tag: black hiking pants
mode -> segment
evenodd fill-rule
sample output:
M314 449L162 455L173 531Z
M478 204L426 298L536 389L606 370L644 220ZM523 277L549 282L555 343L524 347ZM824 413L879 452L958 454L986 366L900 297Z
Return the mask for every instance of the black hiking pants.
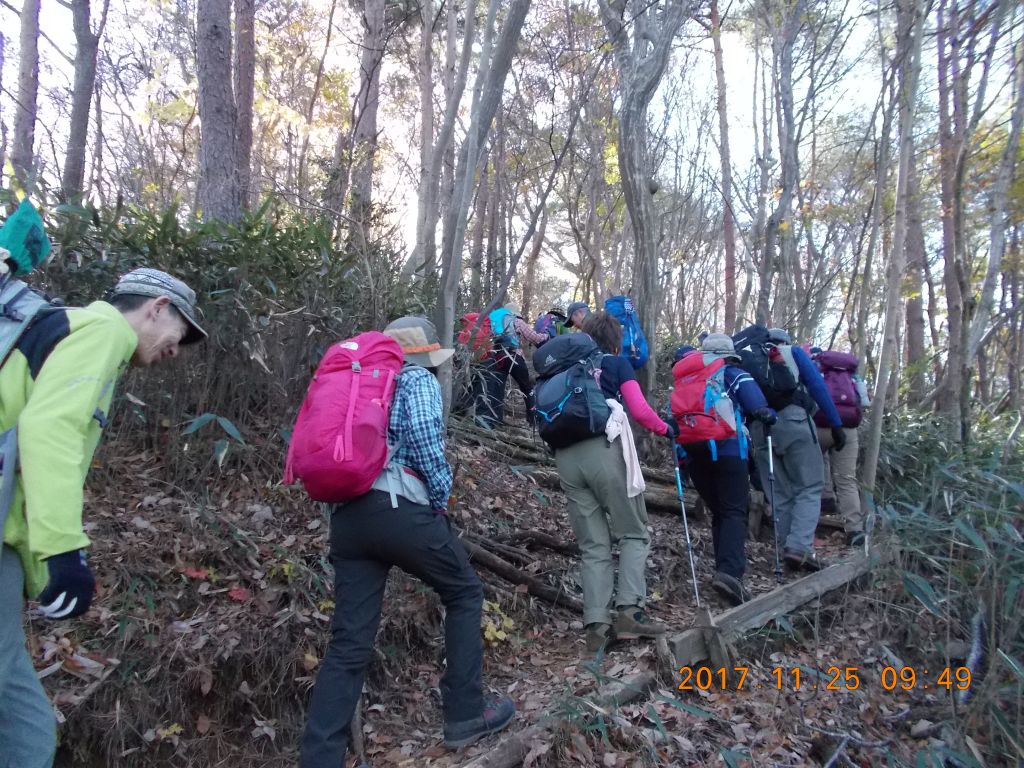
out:
M713 462L710 450L705 443L686 445L686 468L692 483L712 513L712 537L717 570L741 580L745 571L745 545L749 500L749 472L746 460L735 456L720 456Z
M481 366L480 396L476 410L477 417L493 425L503 423L504 417L504 401L507 381L510 375L524 396L529 421L533 402L532 390L533 386L525 358L518 349L496 345L491 355Z
M475 719L483 713L481 617L483 589L461 543L454 536L446 516L398 497L398 509L392 509L389 493L372 491L352 502L336 506L331 518L330 557L335 573L335 609L330 643L314 687L301 747L300 768L338 768L344 764L350 726L363 685L381 615L382 601L389 571L393 565L423 580L438 593L446 609L445 626L446 669L440 684L445 722L455 722Z

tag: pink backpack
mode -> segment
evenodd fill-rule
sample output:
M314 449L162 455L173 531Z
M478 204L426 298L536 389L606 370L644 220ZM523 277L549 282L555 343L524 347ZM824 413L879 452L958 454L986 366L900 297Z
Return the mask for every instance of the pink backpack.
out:
M289 486L299 479L312 500L335 503L347 501L367 493L384 468L388 458L387 431L390 409L404 355L398 342L379 332L371 331L332 345L325 354L311 382L294 427L290 443L283 482Z

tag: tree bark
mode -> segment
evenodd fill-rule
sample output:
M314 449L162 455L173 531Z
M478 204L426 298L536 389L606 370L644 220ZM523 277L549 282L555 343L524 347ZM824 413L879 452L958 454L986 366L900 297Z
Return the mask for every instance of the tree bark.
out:
M884 334L876 381L876 407L872 410L864 459L862 485L870 491L874 489L882 432L886 411L886 396L891 376L897 369L895 364L898 347L898 328L901 286L905 266L908 229L908 199L914 192L910 186L910 166L914 145L913 135L919 75L923 20L920 0L897 0L897 43L896 56L899 63L898 112L899 133L898 154L897 189L892 253L889 267Z
M353 162L349 189L350 201L350 241L365 254L369 240L370 213L372 205L372 185L378 133L377 120L380 91L380 74L384 53L384 32L385 0L366 0L362 17L364 32L361 48L360 71L360 87L356 101L352 148Z
M466 84L475 35L475 2L467 7L463 44L456 73L454 55L459 3L452 1L449 5L446 45L446 87L446 104L444 118L431 152L431 158L424 184L419 193L424 200L424 217L422 229L418 228L415 250L403 268L403 280L411 279L415 273L421 272L425 278L434 273L436 262L436 233L441 207L439 185L445 158L454 159L454 130L459 107ZM452 172L452 193L449 197L454 198L454 172ZM448 218L446 210L445 220L447 224Z
M731 334L736 331L736 277L735 230L732 197L731 157L729 143L728 116L724 67L724 59L721 41L721 22L717 0L711 0L710 8L711 24L711 35L713 43L717 89L717 98L716 103L719 125L719 153L720 157L723 213L724 277L725 300L724 313L724 327L726 333Z
M527 268L522 290L523 298L522 308L524 317L528 320L534 315L533 301L535 297L537 268L538 261L543 248L547 225L547 212L546 208L542 213L537 232L534 239L532 248L527 260Z
M504 83L532 0L511 0L492 55L493 28L499 0L491 0L480 66L474 88L473 106L466 139L462 147L455 175L455 186L452 202L446 216L442 251L443 263L441 282L441 294L437 305L436 322L442 346L451 347L453 343L457 291L461 276L462 257L471 187L476 175L482 149L504 90ZM451 366L443 366L439 378L446 407L451 403Z
M979 301L969 330L965 358L970 362L978 352L982 338L990 321L994 304L995 290L1002 270L1007 224L1006 214L1008 193L1018 158L1022 126L1024 119L1024 42L1018 41L1014 49L1012 102L1010 128L990 196L988 207L989 221L989 251L986 272Z
M940 4L938 14L938 79L941 213L944 266L943 278L946 291L948 341L945 370L936 402L937 410L948 418L957 430L962 420L960 409L963 380L961 372L965 365L963 342L964 294L961 277L963 269L959 259L956 230L958 222L954 184L957 149L962 137L956 129L951 94L954 84L952 80L953 60L959 57L958 31L955 26L957 15L955 8L950 15L949 27L945 22L947 4L944 0Z
M241 207L247 209L252 203L252 181L253 111L255 79L255 0L235 0L235 20L236 40L234 62L234 91L237 113L236 133L237 173Z
M420 126L420 165L419 192L417 204L417 238L410 261L419 264L423 263L425 246L421 239L426 233L428 202L428 191L434 146L434 112L433 97L434 83L433 60L434 10L433 0L422 0L420 9L421 35L418 64L419 70ZM434 184L434 193L436 196L436 184Z
M765 252L771 263L777 253L778 288L775 303L774 324L786 327L796 319L795 277L797 268L795 228L792 216L792 206L799 178L797 144L798 137L795 123L793 85L793 54L799 32L804 23L805 5L804 0L796 0L787 12L781 29L773 29L772 46L777 69L775 85L777 107L778 137L781 160L781 192L776 206L768 218L765 234Z
M909 168L911 194L907 198L908 237L906 249L907 255L906 296L906 368L909 374L908 399L910 403L920 403L926 395L925 360L925 327L923 295L924 291L924 264L927 257L917 180L916 157L912 155Z
M322 87L326 58L330 49L333 32L333 27L337 4L337 0L332 0L328 16L325 40L323 51L319 59L313 86L313 90L304 116L305 122L305 128L296 177L299 189L304 191L307 187L306 170L308 152L314 112Z
M18 86L18 97L15 109L14 136L11 154L11 159L15 175L23 186L27 184L34 170L34 141L39 80L39 60L38 47L40 0L24 0L20 18L21 23Z
M197 62L199 114L201 123L200 153L199 205L204 219L236 223L241 215L241 202L237 163L237 140L236 135L237 117L232 78L231 0L198 0L197 13Z
M657 339L657 321L660 311L661 291L658 282L657 212L653 203L653 166L648 147L648 108L668 65L673 41L684 20L684 0L670 0L664 5L644 0L599 0L601 17L612 44L620 80L619 126L617 148L622 187L633 230L634 259L633 270L633 298L645 334L652 343ZM654 390L656 378L656 356L652 356L641 373L641 383L647 393ZM632 12L630 19L626 18L627 4Z
M84 183L90 114L96 77L98 45L106 22L109 0L105 1L98 32L92 33L90 0L72 0L71 6L76 47L71 115L69 124L68 145L62 177L62 193L65 200L71 202L81 198L84 188Z

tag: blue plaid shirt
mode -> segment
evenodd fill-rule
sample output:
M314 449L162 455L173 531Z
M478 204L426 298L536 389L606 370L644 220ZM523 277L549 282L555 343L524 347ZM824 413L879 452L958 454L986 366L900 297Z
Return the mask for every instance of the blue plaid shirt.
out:
M388 440L390 445L399 447L393 458L395 462L417 472L426 483L431 507L437 511L446 511L453 480L452 470L445 457L445 450L442 402L439 384L433 374L424 368L405 365L400 375L389 418Z

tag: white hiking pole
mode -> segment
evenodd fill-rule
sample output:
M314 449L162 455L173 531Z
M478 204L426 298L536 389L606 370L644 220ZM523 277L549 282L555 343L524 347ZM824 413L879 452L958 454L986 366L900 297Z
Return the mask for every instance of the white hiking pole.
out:
M778 582L782 582L782 572L779 548L779 521L774 494L774 469L773 446L770 428L765 424L768 455L768 465L769 499L772 510L773 532L775 559L775 574Z
M696 605L699 609L701 605L695 568L695 562L693 550L688 524L685 506L681 476L678 457L673 449L673 455L678 496L680 501L681 513L683 523L694 590Z

